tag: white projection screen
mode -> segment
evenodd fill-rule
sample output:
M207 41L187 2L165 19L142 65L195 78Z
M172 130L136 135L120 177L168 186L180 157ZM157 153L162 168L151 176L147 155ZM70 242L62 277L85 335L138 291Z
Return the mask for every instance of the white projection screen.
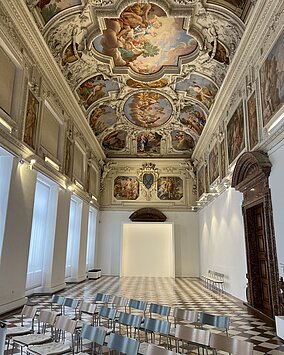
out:
M121 263L121 276L163 277L175 277L174 241L173 229L173 225L168 223L134 223L132 224L123 224L122 248Z

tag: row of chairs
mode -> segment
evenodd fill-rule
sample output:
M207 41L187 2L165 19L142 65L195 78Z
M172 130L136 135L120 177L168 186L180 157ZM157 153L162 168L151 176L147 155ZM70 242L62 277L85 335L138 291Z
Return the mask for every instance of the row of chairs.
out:
M53 304L61 305L60 312L65 315L67 314L66 307L72 308L74 311L74 317L76 318L82 319L83 314L92 315L91 324L100 324L100 318L108 318L110 324L119 315L113 309L120 311L122 308L125 313L133 313L133 311L140 311L143 316L146 318L148 302L140 300L130 299L120 296L111 296L107 294L97 293L93 302L80 301L72 298L68 298L58 295L53 295L51 302L51 309L53 309ZM173 307L172 317L175 325L179 322L191 323L198 327L202 327L207 325L222 329L228 334L230 319L228 316L222 315L213 315L201 312ZM169 321L171 310L171 306L150 303L149 308L149 318L162 317Z
M54 311L41 310L39 317L39 334L31 334L14 337L12 355L16 344L27 348L27 353L37 355L46 355L63 354L71 352L74 354L77 321L65 316L58 316ZM151 337L151 344L146 338L146 343L141 344L138 338L137 339L111 332L107 341L105 340L108 333L106 328L83 324L80 334L77 349L80 355L86 354L83 352L83 340L88 340L91 344L92 352L103 354L103 346L106 344L108 351L115 350L127 355L145 354L148 355L176 354L168 350L172 346L172 342L164 344L164 349L157 348L149 344L157 345ZM253 344L242 341L222 335L212 333L208 330L194 328L178 324L172 339L175 341L173 346L178 353L184 353L190 351L194 348L201 349L207 353L209 349L216 353L220 350L239 355L252 355L253 348ZM169 333L169 329L158 327L148 327L148 320L154 322L151 324L164 324L169 322L156 319L146 318L145 327L155 333L159 330L159 335ZM65 335L67 331L70 335L71 340L69 343L65 341ZM50 334L46 334L46 330L49 325L50 329Z
M68 313L66 308L69 307L74 310L73 321L76 321L76 334L78 334L78 329L86 326L82 322L82 315L85 311L91 317L88 321L92 325L104 330L107 335L117 334L118 335L125 335L131 339L137 340L140 344L140 331L143 330L144 338L145 342L139 347L144 355L148 346L149 342L155 343L158 337L158 343L162 343L161 339L164 338L164 347L169 348L174 338L179 325L189 324L193 324L194 327L185 327L188 329L195 329L197 333L205 324L210 325L223 330L228 334L229 324L229 317L213 315L174 307L173 311L174 327L172 330L172 325L168 320L171 308L166 306L151 304L150 306L151 310L150 317L144 316L146 311L145 306L146 301L133 300L132 307L129 308L129 303L125 297L123 304L123 311L119 311L116 307L120 302L114 304L110 303L110 307L106 305L105 298L99 293L100 297L96 298L96 303L87 302L56 295L52 297L51 312L54 317L64 313L64 317ZM29 306L24 306L22 316L27 315L31 316L31 329L20 327L21 333L15 334L15 328L8 328L8 339L14 338L15 344L19 344L16 336L25 332L32 333L34 330L34 325L35 307ZM133 308L138 307L139 310L142 303L144 312L140 315L125 312L127 310L131 312ZM159 315L165 316L164 320L151 318L152 315L156 310ZM50 336L47 340L45 333L41 332L42 339L37 338L37 341L50 341ZM38 324L44 320L44 312L41 311ZM30 334L29 341L34 341L36 335ZM60 307L58 311L56 304ZM48 325L52 328L52 324ZM64 333L66 331L60 330Z

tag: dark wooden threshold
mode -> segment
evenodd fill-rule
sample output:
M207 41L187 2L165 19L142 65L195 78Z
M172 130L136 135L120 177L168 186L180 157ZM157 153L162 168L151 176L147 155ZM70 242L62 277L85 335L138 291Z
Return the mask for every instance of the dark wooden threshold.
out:
M270 326L276 329L275 321L276 320L271 317L265 314L259 310L253 307L247 303L245 302L243 302L243 305L247 307L248 311L251 311L251 313L264 321Z

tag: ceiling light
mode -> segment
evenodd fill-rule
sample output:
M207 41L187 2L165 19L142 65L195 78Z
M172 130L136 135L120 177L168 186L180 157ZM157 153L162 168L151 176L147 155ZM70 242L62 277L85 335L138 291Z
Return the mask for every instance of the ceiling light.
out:
M75 181L75 185L81 189L84 190L84 186L79 182L76 180Z
M268 133L269 132L284 118L284 111L272 124L268 129Z
M56 170L59 171L60 169L59 165L51 159L49 157L45 156L45 162L46 162L50 165Z
M10 134L12 131L12 126L9 125L5 120L0 117L0 124L5 127L5 128L9 130Z

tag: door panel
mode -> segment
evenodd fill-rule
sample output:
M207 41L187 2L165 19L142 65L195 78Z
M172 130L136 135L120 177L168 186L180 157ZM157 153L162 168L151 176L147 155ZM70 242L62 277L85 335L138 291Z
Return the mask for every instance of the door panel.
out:
M264 206L260 205L253 208L253 212L255 225L256 250L258 263L259 273L258 277L260 282L259 288L260 292L257 302L261 311L266 314L270 316L272 315L271 306L270 288L269 281L267 259L267 254L265 240L265 233L263 221L263 207Z

